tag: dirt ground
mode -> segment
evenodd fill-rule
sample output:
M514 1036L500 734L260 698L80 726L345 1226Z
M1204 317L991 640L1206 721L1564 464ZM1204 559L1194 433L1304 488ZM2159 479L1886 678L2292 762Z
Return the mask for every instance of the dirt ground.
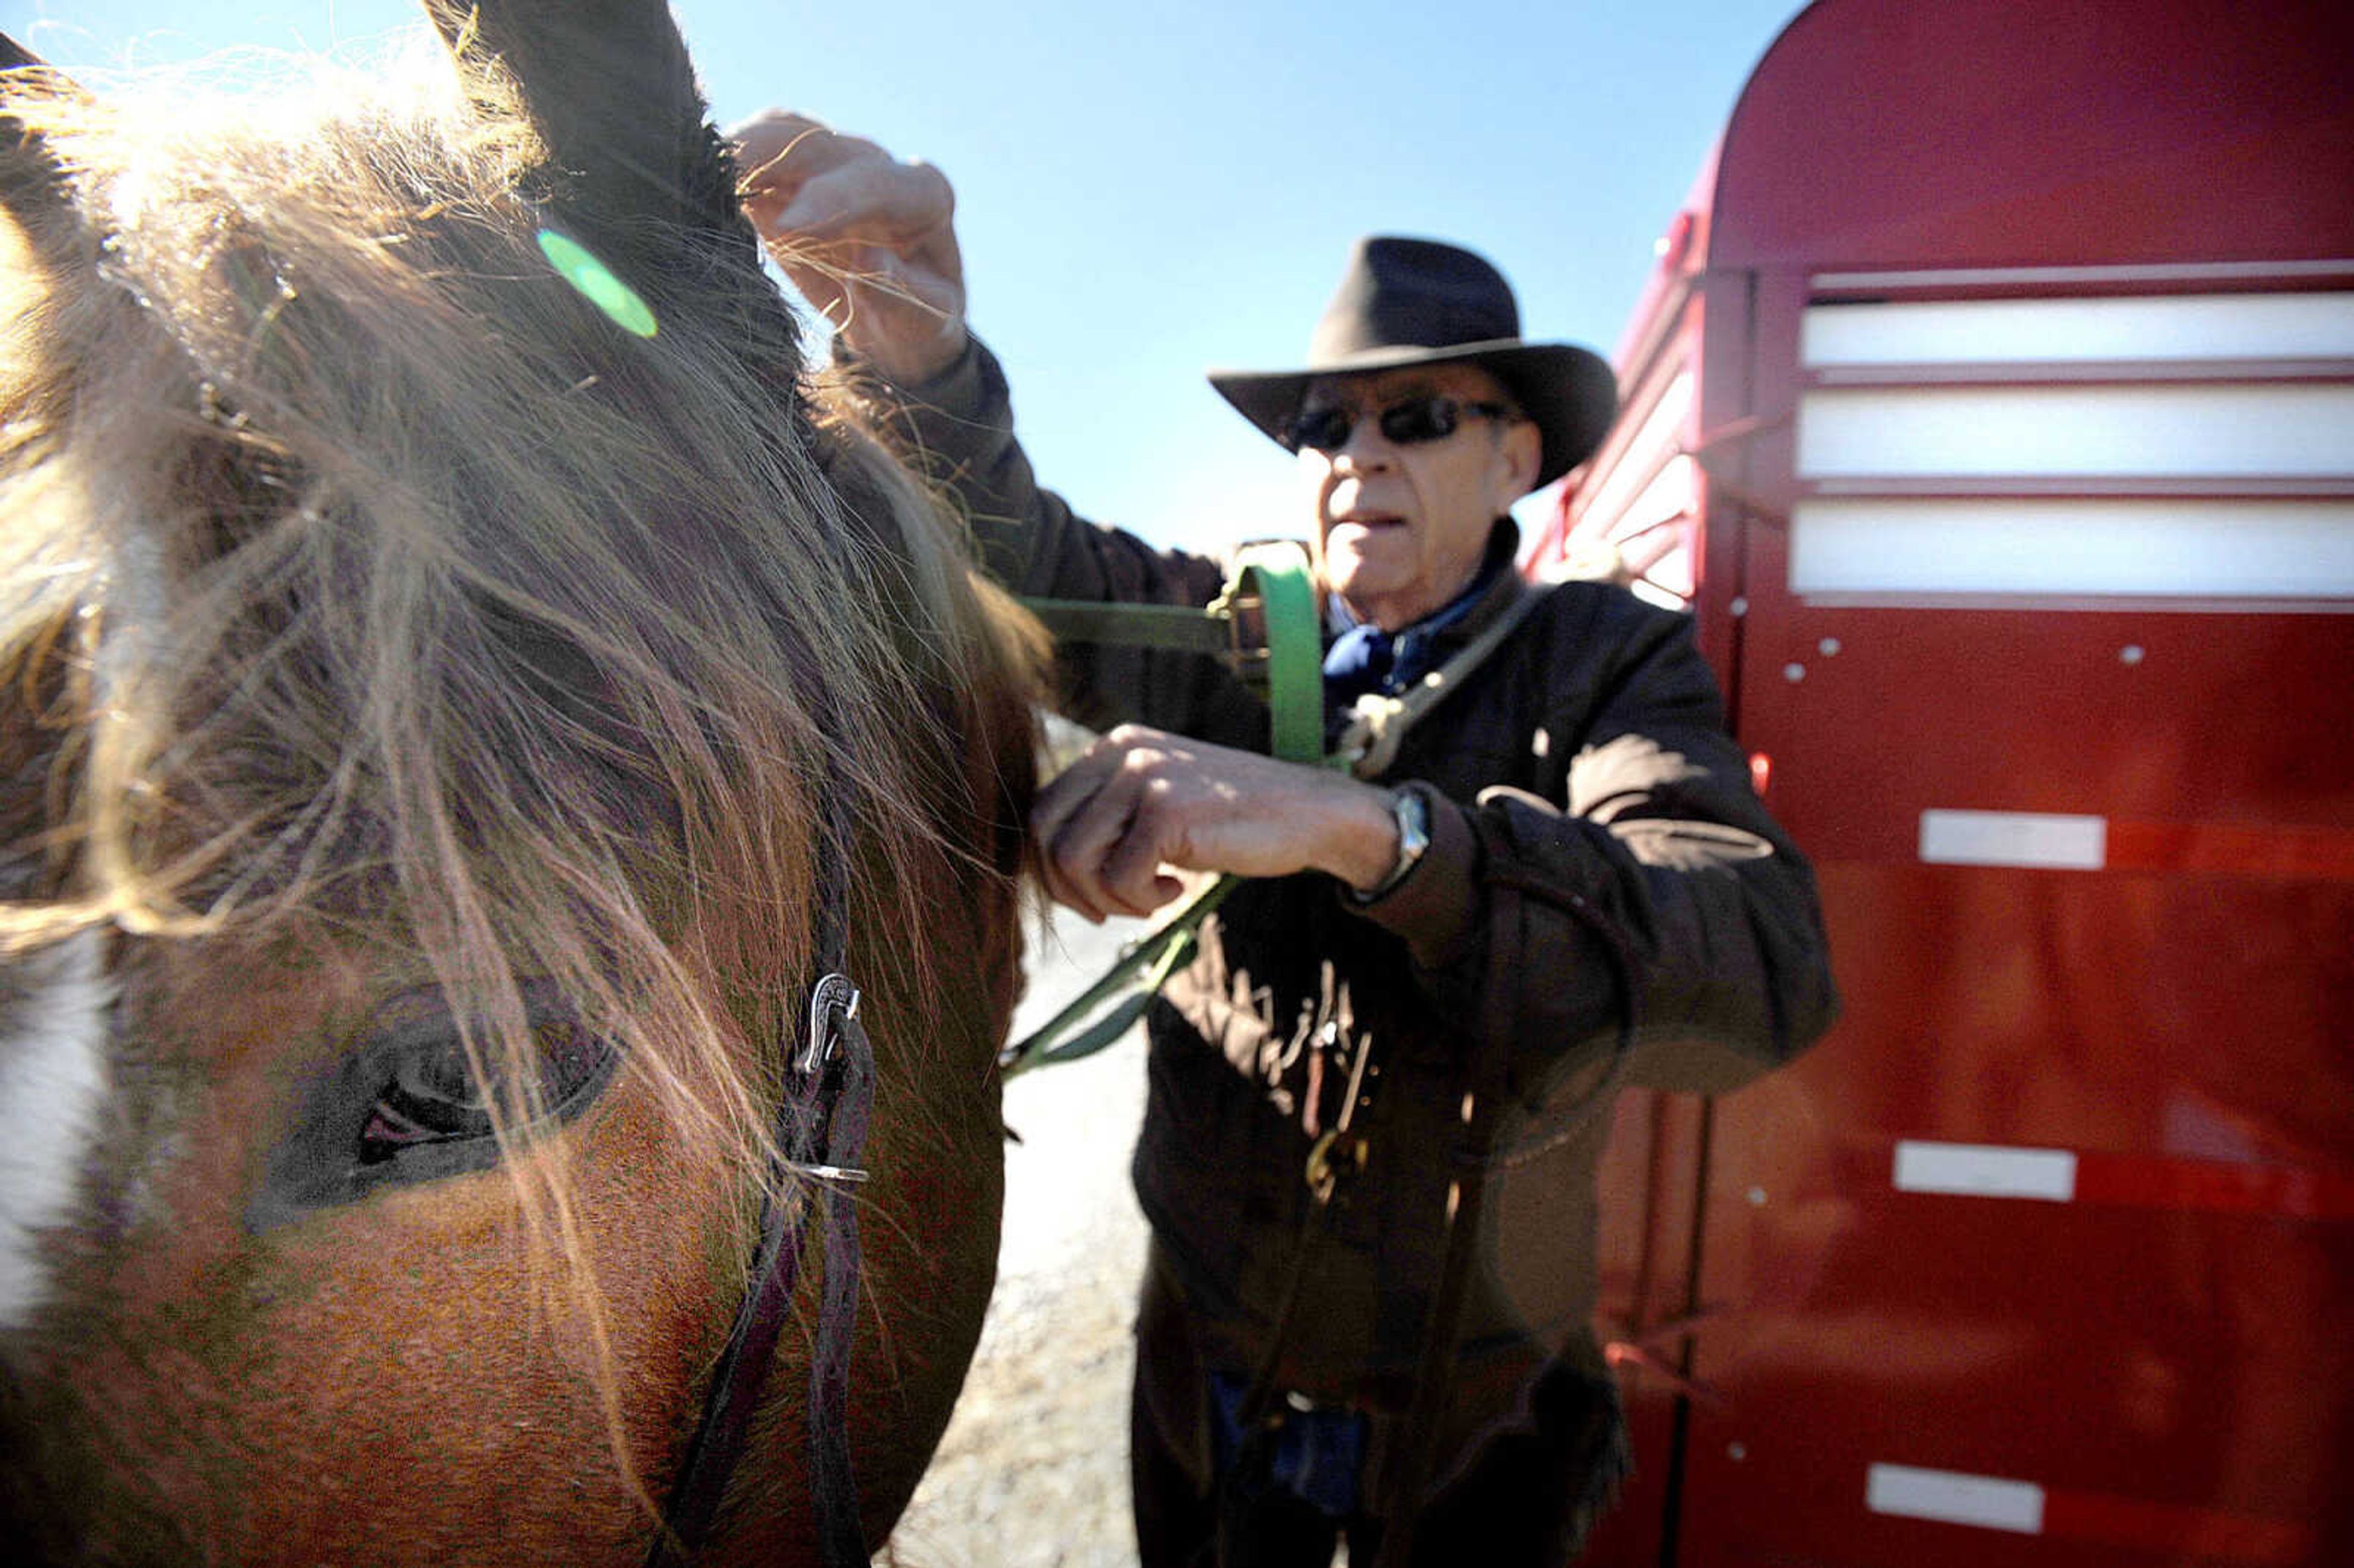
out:
M1127 1506L1127 1398L1132 1362L1132 1303L1146 1236L1128 1181L1128 1163L1143 1100L1143 1044L1134 1033L1095 1057L1018 1077L1006 1090L1006 1121L1023 1140L1008 1147L1005 1227L998 1282L967 1384L938 1452L883 1559L902 1568L1134 1568L1136 1558ZM1014 1028L1023 1034L1099 974L1139 927L1129 921L1097 928L1067 916L1032 936L1031 988Z

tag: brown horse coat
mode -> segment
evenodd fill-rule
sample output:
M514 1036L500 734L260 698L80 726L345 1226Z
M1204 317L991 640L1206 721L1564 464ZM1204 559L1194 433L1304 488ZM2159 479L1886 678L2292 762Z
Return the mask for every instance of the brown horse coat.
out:
M385 81L323 77L266 101L163 90L101 102L38 70L0 77L0 1095L30 1133L0 1160L0 1538L58 1562L624 1562L642 1555L744 1280L782 1052L810 974L812 841L829 810L858 824L850 958L879 1059L852 1428L871 1541L903 1508L960 1386L993 1272L1002 1138L992 1062L1018 988L1020 826L1032 780L1034 648L971 577L926 499L864 435L803 393L796 327L769 282L663 6L603 3L438 11L450 56ZM783 1367L713 1557L806 1560L799 1378Z

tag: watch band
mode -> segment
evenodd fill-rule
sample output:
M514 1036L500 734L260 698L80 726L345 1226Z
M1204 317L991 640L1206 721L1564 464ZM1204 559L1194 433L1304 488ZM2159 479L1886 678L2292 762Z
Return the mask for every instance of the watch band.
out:
M1368 891L1354 895L1361 901L1369 903L1387 894L1403 882L1427 851L1431 841L1427 800L1417 790L1400 789L1390 791L1390 806L1399 838L1398 850L1392 867L1379 884Z

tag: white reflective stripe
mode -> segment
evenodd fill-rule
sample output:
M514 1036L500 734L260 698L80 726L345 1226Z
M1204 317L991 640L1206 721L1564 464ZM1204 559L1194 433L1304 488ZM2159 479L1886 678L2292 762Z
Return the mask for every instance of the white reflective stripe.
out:
M2044 1489L2031 1483L1941 1470L1877 1463L1869 1466L1866 1503L1872 1512L2030 1534L2041 1533L2045 1498Z
M2014 288L2025 286L2138 285L2165 282L2198 283L2238 281L2272 281L2302 279L2339 279L2354 273L2354 257L2305 260L1900 270L1819 273L1809 276L1809 287L1818 291L2001 286Z
M1909 1140L1896 1144L1892 1178L1896 1191L2066 1202L2073 1200L2078 1158L2066 1150Z
M1930 863L2086 870L2100 870L2105 863L2106 818L2098 816L1929 809L1921 813L1918 845L1919 860Z
M2312 359L2354 356L2354 292L2341 291L1947 301L1818 305L1805 311L1800 363L1808 366L1872 365L1990 365L2014 363L2123 362Z
M1798 595L1902 595L2111 596L2198 599L2255 598L2289 599L2354 599L2354 500L2319 498L2006 498L1815 496L1796 502L1790 514L1788 585Z
M2022 478L2119 479L2274 478L2346 479L2354 464L2348 431L2354 430L2354 384L2026 384L1995 387L1817 387L1803 394L1797 418L1796 469L1800 480Z

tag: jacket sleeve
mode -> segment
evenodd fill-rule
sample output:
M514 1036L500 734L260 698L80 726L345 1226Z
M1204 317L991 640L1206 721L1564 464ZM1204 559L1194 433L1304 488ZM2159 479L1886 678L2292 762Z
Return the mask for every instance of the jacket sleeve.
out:
M1592 1069L1624 1043L1633 1053L1622 1065L1628 1080L1666 1088L1720 1093L1794 1055L1828 1029L1839 1011L1811 871L1751 789L1746 759L1724 729L1720 695L1685 617L1638 606L1633 630L1578 639L1605 661L1587 715L1556 713L1547 723L1553 741L1575 747L1561 800L1513 789L1487 789L1469 806L1416 784L1431 810L1432 846L1411 875L1365 912L1406 939L1422 986L1479 1057L1469 1076L1532 1098L1563 1073Z
M837 362L860 406L884 440L962 507L982 567L1016 596L1075 600L1206 605L1224 587L1225 567L1215 559L1182 551L1159 551L1125 531L1095 524L1076 515L1060 495L1039 485L1014 432L1009 387L997 358L976 338L970 338L963 355L939 376L916 387L896 388L837 344ZM1265 749L1268 723L1265 706L1214 658L1195 653L1066 642L1057 649L1057 708L1094 730L1134 721L1234 746Z

